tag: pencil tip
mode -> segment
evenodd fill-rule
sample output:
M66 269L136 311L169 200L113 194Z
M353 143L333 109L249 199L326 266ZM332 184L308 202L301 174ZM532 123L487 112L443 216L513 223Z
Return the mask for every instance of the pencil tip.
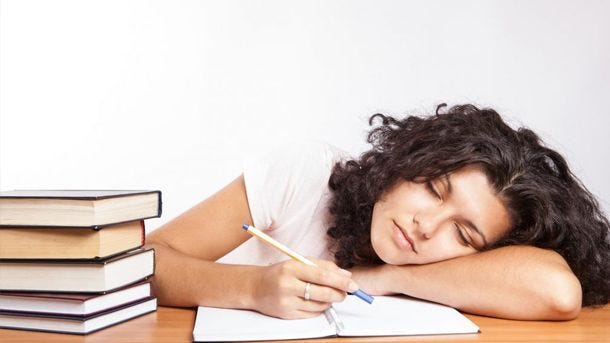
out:
M248 231L249 227L249 225L247 224L243 224L242 226L242 230L243 229L246 231Z
M374 300L374 297L372 296L360 289L359 289L352 293L352 294L356 296L371 305Z

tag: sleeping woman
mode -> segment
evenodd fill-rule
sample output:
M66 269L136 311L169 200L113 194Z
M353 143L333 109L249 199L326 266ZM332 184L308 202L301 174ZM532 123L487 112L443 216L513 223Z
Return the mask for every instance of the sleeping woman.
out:
M582 306L607 304L610 296L610 225L595 199L570 170L563 156L543 145L538 136L527 128L512 129L492 108L481 109L469 104L447 108L442 104L433 115L398 118L377 114L370 117L369 149L356 158L328 144L314 143L284 147L248 160L242 174L224 188L147 236L148 246L156 248L156 271L153 286L161 304L172 306L208 306L249 309L280 318L304 318L318 315L334 303L342 301L348 292L360 288L373 295L402 294L446 304L466 312L503 318L529 320L567 320L577 317ZM243 224L253 225L298 252L314 259L319 269L293 261L241 230Z

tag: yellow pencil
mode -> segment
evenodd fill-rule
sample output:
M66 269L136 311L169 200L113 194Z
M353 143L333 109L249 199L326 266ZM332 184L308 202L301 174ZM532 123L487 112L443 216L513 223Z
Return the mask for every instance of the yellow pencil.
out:
M277 241L263 232L256 228L249 225L245 224L241 226L245 231L269 244L290 257L295 260L310 266L317 266L317 265L303 256L295 252L283 244ZM370 295L363 291L359 289L349 294L356 295L357 297L370 304L373 302L374 298Z

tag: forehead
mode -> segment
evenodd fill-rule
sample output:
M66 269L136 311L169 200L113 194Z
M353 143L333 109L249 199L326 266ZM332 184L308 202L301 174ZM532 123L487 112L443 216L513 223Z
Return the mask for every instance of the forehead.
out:
M510 227L510 215L501 197L495 191L484 172L479 168L475 166L467 166L456 171L448 175L446 181L451 188L450 196L447 199L448 205L452 206L457 209L456 215L465 220L472 222L483 234L486 237L488 244L498 239L506 233Z

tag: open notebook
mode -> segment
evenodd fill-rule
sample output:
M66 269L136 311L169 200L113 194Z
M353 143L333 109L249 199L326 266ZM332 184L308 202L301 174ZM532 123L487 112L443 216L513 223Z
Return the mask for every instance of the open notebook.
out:
M254 311L203 307L198 308L193 334L193 341L246 341L299 339L338 336L392 336L442 334L455 334L478 333L480 328L456 310L450 307L402 296L377 296L371 305L349 295L344 302L333 305L341 323L337 323L329 316L322 315L314 318L294 320L284 320L264 315Z

